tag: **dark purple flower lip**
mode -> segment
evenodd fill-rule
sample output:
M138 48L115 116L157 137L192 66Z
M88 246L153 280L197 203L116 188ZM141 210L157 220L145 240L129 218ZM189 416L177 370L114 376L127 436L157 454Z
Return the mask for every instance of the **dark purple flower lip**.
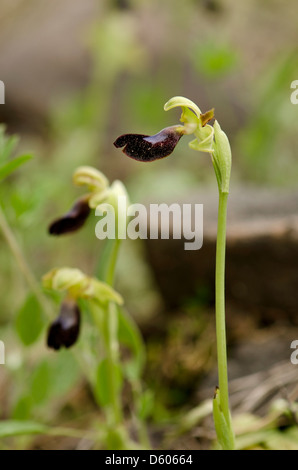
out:
M68 348L74 344L77 340L79 334L80 328L80 311L77 305L73 300L67 299L62 303L59 315L57 319L52 323L49 329L47 339L47 343L48 347L58 351L62 346Z
M158 133L152 136L137 134L125 134L118 137L114 143L115 147L119 148L123 148L123 152L128 156L138 161L145 162L149 162L166 157L172 153L183 134L180 126L171 126L173 127L168 127L162 130Z
M79 229L83 226L91 211L88 204L88 198L84 197L78 200L70 210L63 216L51 223L48 230L51 235L60 235L68 233L73 232Z

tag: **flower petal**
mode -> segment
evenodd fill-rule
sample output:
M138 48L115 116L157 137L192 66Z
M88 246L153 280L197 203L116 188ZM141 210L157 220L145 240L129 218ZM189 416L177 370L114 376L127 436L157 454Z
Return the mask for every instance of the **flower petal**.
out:
M193 102L187 98L181 96L177 96L172 98L164 105L164 110L167 111L176 107L182 107L182 108L186 107L191 109L196 115L198 117L200 116L201 112L200 108Z
M109 184L108 180L104 174L98 170L92 167L88 166L81 166L76 169L73 175L73 183L78 186L86 185L90 191L104 191L108 188Z
M48 347L57 350L64 346L64 347L68 348L74 344L77 340L79 334L80 328L80 311L77 305L73 300L67 299L62 303L59 316L51 325L48 332L47 343Z
M163 158L171 154L175 148L180 139L183 134L182 127L180 126L173 126L164 129L152 136L137 134L126 134L117 138L114 144L118 149L123 147L123 152L128 156L138 161L148 162Z
M83 226L91 211L86 196L78 200L74 205L68 213L51 223L48 230L51 235L60 235L73 232L79 229Z

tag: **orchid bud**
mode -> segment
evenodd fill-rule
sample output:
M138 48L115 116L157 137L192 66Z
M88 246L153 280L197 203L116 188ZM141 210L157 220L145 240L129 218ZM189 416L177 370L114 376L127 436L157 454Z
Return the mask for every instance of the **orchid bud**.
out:
M152 136L137 134L126 134L118 137L114 143L115 147L119 148L123 148L123 152L128 156L138 161L145 162L149 162L166 157L172 153L184 133L182 126L171 126L173 127L168 127L162 130L158 133Z
M80 328L80 311L76 303L71 299L67 299L62 303L59 315L55 321L51 324L48 331L47 344L50 348L57 350L64 346L64 347L68 348L74 344L77 340L79 334Z
M75 202L72 208L63 216L51 223L48 230L51 235L61 235L73 232L81 228L84 224L88 217L90 213L90 209L88 201L90 196L84 196Z
M50 270L50 272L43 276L43 288L60 291L66 291L68 295L75 299L80 299L93 300L100 304L105 304L110 301L121 305L123 302L121 295L116 292L112 287L105 283L94 278L89 277L80 270L75 268L62 268Z
M68 291L75 288L80 288L80 286L84 284L86 277L84 273L78 269L74 268L60 268L58 269L53 269L45 275L43 277L43 286L47 289L51 289L59 291Z

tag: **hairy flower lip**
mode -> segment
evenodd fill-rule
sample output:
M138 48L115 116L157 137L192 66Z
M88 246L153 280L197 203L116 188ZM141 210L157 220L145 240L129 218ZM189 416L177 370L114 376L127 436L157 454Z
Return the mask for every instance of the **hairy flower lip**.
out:
M172 153L184 133L181 126L172 126L164 129L152 136L140 134L125 134L118 137L114 143L115 147L119 148L123 148L123 152L129 157L142 162L149 162L166 157Z
M76 342L79 335L80 327L80 311L76 303L69 299L62 303L59 315L55 321L51 324L48 331L47 342L48 347L58 351L62 347L68 348L72 346Z
M86 196L76 201L72 208L63 216L53 221L50 225L48 230L51 235L61 235L69 233L76 231L82 227L87 219L91 211Z

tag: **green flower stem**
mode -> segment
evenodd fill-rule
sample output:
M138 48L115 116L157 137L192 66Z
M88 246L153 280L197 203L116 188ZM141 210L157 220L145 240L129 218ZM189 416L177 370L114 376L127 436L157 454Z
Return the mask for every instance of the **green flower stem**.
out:
M108 363L108 380L111 397L111 405L107 410L107 418L110 429L114 430L115 426L120 426L123 422L123 414L122 409L121 394L118 389L117 378L115 371L119 363L118 323L118 313L115 303L109 302L103 312L98 308L93 309L94 319L100 334L103 338L106 356ZM98 274L102 280L113 287L116 264L121 241L117 239L113 240L108 240L109 244L108 249L105 255L104 265L104 269ZM122 432L121 446L125 447L126 436Z
M117 378L115 375L115 368L119 363L119 356L118 333L118 318L116 306L114 303L110 302L104 320L104 327L105 345L107 358L109 366L109 376L108 376L111 394L112 395L113 418L114 424L120 425L123 421L123 416L122 409L121 396L118 391L117 382Z
M120 240L116 238L113 244L112 250L111 252L109 264L106 275L105 282L110 285L113 286L114 280L115 270L118 257L121 240Z
M120 395L117 390L117 384L115 374L115 366L118 362L118 345L117 332L118 324L116 306L111 302L109 302L106 308L101 308L98 304L94 303L91 307L91 311L94 322L100 334L103 338L104 345L106 356L109 366L108 383L111 396L111 405L107 410L108 425L112 427L121 424L123 419ZM93 384L95 387L95 383L93 380Z
M115 367L119 362L118 326L118 317L115 303L109 302L107 313L104 321L107 359L110 365L109 369L110 371L109 377L111 390L113 394L113 406L115 422L119 425L123 420L120 394L117 391L117 385L115 382L116 378L114 373ZM109 285L113 286L114 282L115 269L121 242L117 237L114 242L107 271L105 280Z
M228 427L233 435L231 427L231 421L229 407L228 376L227 359L226 331L225 314L225 263L226 241L226 227L227 209L228 193L219 192L218 221L217 234L216 257L216 330L217 344L218 366L218 370L220 397L220 407L226 421Z
M110 339L109 346L111 349L111 358L113 358L114 363L119 363L119 347L117 333L117 318L117 309L114 303L110 303L109 319L110 327ZM106 282L112 286L114 282L115 269L121 243L121 240L117 239L114 242L110 255L110 260L105 279ZM150 443L146 428L144 423L142 419L137 416L136 421L140 441L144 449L150 449ZM142 387L139 381L135 380L132 384L134 402L137 403L139 397L142 393ZM118 402L120 409L122 420L122 410L120 397L118 395ZM112 308L114 311L110 312Z
M121 396L121 392L118 391L117 382L117 378L114 373L115 369L115 364L120 366L119 361L118 322L118 314L116 305L110 302L106 311L100 316L95 315L95 320L101 335L103 332L106 355L109 365L109 388L112 392L112 405L108 417L110 425L121 425L123 422L123 414ZM117 238L115 240L107 239L106 244L96 271L97 277L101 280L112 286L114 285L115 270L121 244L121 240ZM144 449L150 449L150 443L145 424L143 419L136 415L136 425L140 443ZM137 409L142 393L142 386L138 379L131 381L134 402ZM122 444L124 448L129 448L129 439L125 432L122 433Z
M142 450L147 450L151 449L151 445L146 425L144 418L141 417L137 414L135 417L139 440L143 448ZM142 385L140 381L141 380L134 380L132 383L132 389L134 402L136 406L137 410L138 409L138 405L143 392L142 389Z

